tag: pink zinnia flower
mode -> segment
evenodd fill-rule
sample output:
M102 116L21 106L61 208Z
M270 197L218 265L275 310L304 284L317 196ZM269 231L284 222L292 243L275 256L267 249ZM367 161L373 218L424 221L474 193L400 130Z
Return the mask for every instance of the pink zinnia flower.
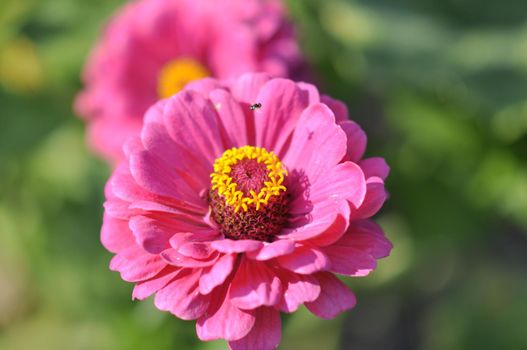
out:
M246 72L266 72L275 76L290 77L297 74L302 65L300 53L291 25L285 20L285 11L278 0L139 0L128 4L112 19L88 61L83 77L85 88L76 101L76 111L89 122L88 139L93 149L111 161L115 161L122 157L122 145L129 136L139 132L144 114L148 108L158 100L172 95L183 88L188 82L208 76L224 79L235 78Z
M330 319L355 305L355 296L334 274L365 276L376 267L376 260L388 255L392 247L379 226L369 219L380 209L387 196L383 181L390 170L382 158L362 158L366 145L366 135L356 123L347 119L347 109L342 103L320 95L314 86L285 79L272 79L262 74L247 74L225 86L211 78L189 84L183 91L154 105L147 113L140 137L130 140L125 147L125 157L116 168L107 185L104 221L101 236L104 246L115 255L110 264L111 269L120 272L123 279L135 283L133 298L142 299L155 294L155 306L185 320L197 320L197 335L203 341L224 338L232 349L264 350L277 348L281 336L280 312L292 313L303 304L317 316Z

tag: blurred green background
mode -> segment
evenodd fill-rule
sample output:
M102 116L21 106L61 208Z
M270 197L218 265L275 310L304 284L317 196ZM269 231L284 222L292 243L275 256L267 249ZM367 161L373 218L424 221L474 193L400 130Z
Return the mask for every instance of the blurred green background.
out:
M324 91L347 102L353 118L369 133L368 155L384 155L393 169L387 184L392 197L378 218L395 246L392 256L380 262L378 270L366 279L346 279L360 300L355 309L332 321L321 321L303 310L286 319L281 349L425 350L464 349L527 349L527 1L521 0L324 0L292 0L287 3L301 35L302 44ZM131 302L131 286L106 268L111 255L100 246L98 234L101 222L102 188L110 170L84 147L84 126L71 112L72 99L80 87L79 74L87 53L107 17L124 2L113 0L0 0L0 349L226 349L223 342L201 343L196 340L193 322L183 322L154 308L151 301Z

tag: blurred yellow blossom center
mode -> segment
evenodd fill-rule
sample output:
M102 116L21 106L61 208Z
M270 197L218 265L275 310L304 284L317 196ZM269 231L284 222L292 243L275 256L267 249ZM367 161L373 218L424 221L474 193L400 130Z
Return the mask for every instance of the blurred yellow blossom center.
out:
M178 58L165 64L161 70L158 77L158 97L165 98L169 97L183 89L189 82L206 77L210 75L209 71L199 62L196 60L188 58Z

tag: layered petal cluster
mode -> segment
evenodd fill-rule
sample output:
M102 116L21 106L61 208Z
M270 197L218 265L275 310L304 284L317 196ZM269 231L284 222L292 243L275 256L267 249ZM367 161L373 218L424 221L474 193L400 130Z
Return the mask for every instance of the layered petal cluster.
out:
M207 78L190 84L187 88L170 98L161 101L148 110L140 137L130 140L125 147L125 157L116 168L105 189L107 199L101 236L104 246L115 255L110 265L126 281L135 283L133 298L143 299L155 294L155 306L185 320L196 320L197 335L201 340L226 339L231 349L269 350L277 348L281 335L280 312L292 313L303 304L315 315L329 319L355 305L355 296L335 275L364 276L375 269L377 259L387 256L392 247L379 226L370 219L382 206L387 197L383 182L390 170L382 158L363 158L367 136L356 123L348 119L346 107L340 102L319 94L314 86L259 74L246 74L228 84ZM287 209L285 224L270 240L244 238L244 232L236 232L236 240L226 237L211 216L209 193L214 162L227 150L248 146L260 147L276 155L287 170ZM262 107L254 111L249 107L257 101Z
M107 26L99 42L90 56L83 74L84 89L76 99L75 110L89 122L88 141L94 150L113 162L122 157L122 147L126 139L140 130L144 113L153 104L161 98L171 95L177 88L170 85L184 85L187 81L208 76L224 79L234 78L246 72L265 72L278 77L292 77L298 75L303 66L298 45L291 25L285 20L285 11L278 0L136 0L121 9Z

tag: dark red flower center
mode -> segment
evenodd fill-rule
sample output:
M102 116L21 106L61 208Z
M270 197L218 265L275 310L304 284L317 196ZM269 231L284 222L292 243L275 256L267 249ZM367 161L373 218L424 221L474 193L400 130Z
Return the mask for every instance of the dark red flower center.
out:
M261 148L251 146L229 149L214 163L214 171L211 175L212 186L208 197L211 210L211 217L219 226L222 233L228 238L236 240L243 239L250 239L271 242L284 226L287 220L288 203L287 198L287 190L283 183L287 173L276 155Z

